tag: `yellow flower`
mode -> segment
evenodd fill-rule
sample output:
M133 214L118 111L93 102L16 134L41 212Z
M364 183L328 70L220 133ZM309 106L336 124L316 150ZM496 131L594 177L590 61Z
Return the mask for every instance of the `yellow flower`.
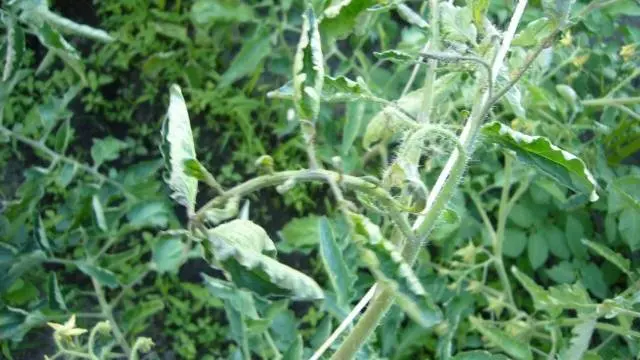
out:
M54 334L58 336L67 337L72 337L80 335L88 331L81 328L76 328L76 318L74 314L63 324L49 322L47 323L50 327L54 329Z
M577 67L582 67L586 62L589 58L590 56L589 54L585 54L587 55L578 56L573 59L572 64Z
M571 46L572 42L572 35L570 31L570 30L566 32L565 32L563 36L560 41L561 44L567 47Z
M624 45L621 49L619 53L620 56L622 56L625 62L630 60L635 54L636 46L636 44L627 44L629 45Z
M504 308L505 301L504 297L505 296L501 294L499 297L495 297L489 296L487 300L488 300L488 303L487 310L492 311L496 316L500 316Z

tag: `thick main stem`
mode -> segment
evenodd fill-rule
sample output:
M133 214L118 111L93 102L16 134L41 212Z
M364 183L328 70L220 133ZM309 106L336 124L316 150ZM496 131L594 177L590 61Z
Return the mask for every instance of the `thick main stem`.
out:
M462 144L464 153L455 148L439 176L427 200L427 214L418 218L413 227L420 241L426 239L436 220L450 199L463 174L468 154L472 152L476 134L488 110L489 94L486 90L481 90L480 100L475 103L471 114L460 136L460 143ZM351 359L375 329L394 301L394 294L392 290L386 289L379 291L368 308L332 359ZM527 0L520 0L517 5L506 32L502 43L495 57L492 67L492 78L488 79L493 83L502 65L527 3ZM406 261L411 265L415 262L421 243L407 241L402 253Z

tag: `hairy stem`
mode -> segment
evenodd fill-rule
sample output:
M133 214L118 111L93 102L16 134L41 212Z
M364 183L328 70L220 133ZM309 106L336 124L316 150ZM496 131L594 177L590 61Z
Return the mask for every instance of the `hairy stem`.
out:
M112 332L116 341L127 355L128 356L132 354L132 350L125 338L122 331L117 323L113 314L112 308L107 301L105 294L101 286L96 279L93 277L91 278L95 293L96 293L101 310L105 317L110 323Z
M438 63L435 58L431 58L428 63L428 67L425 77L425 85L423 89L423 100L421 110L418 116L418 122L421 123L430 122L432 116L434 96L433 97L436 74ZM428 52L434 52L439 50L439 19L438 0L430 0L430 8L431 14L430 18L431 28L431 36L429 43Z

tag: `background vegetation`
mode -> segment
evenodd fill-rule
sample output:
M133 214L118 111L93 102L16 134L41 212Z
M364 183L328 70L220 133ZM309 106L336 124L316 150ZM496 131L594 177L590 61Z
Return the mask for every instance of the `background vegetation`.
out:
M140 349L148 359L199 359L242 358L247 347L254 358L309 358L374 282L325 184L299 184L285 192L264 189L227 207L260 224L276 243L280 261L312 277L324 290L325 301L270 300L231 286L205 260L208 248L178 232L188 221L183 207L174 205L162 180L161 125L169 103L170 84L179 83L189 110L198 159L225 189L266 170L256 159L270 154L275 170L307 168L306 147L290 102L279 88L289 82L307 1L165 0L40 1L28 0L3 2L3 76L0 93L0 358L15 359L72 356L79 350L119 356ZM640 147L639 83L640 5L634 0L607 0L555 37L517 87L493 108L489 117L525 134L540 135L583 159L597 181L599 200L591 203L484 142L480 144L451 203L452 220L439 224L420 253L415 273L443 312L443 321L430 329L417 325L394 305L371 340L357 355L363 359L449 358L463 351L486 349L515 358L549 358L630 359L640 355ZM375 54L394 49L417 57L431 35L427 1L310 1L317 14L325 14L319 26L327 75L357 79L379 98L397 102L414 116L420 103L412 91L421 88L426 67ZM355 100L320 108L315 139L319 161L344 174L381 176L396 158L397 138L363 139L371 120L385 107L378 102ZM483 9L498 28L505 29L515 5L508 1L471 0L442 4L444 47L462 52L475 52L475 39L483 31L471 9ZM473 99L473 78L466 63L444 62L437 75L435 103L442 122L460 130ZM539 19L545 15L543 2L529 3L507 65L512 69L525 61L527 52L552 32ZM343 290L336 289L320 249L322 223L326 221L344 258ZM422 180L432 185L451 148L437 142L421 157ZM505 239L500 255L507 270L509 289L490 266L495 236ZM58 324L55 337L48 323L65 324L74 313L78 332ZM369 208L366 215L390 233L382 215ZM215 195L212 188L198 194L198 205ZM72 27L57 15L97 29ZM571 13L579 13L589 2L577 1ZM509 197L509 211L500 205Z

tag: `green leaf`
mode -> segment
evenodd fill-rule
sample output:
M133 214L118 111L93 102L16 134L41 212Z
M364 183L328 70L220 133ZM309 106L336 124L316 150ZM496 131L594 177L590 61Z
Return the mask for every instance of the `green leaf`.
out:
M566 261L562 261L546 270L547 275L554 281L561 284L565 283L572 283L575 279L575 272L573 267L570 262Z
M55 136L55 143L54 147L57 152L62 153L66 152L66 150L70 142L74 132L70 125L70 118L66 118L68 119L64 120L58 129ZM64 165L69 165L68 163Z
M0 263L2 265L0 275L0 294L5 292L12 284L26 272L35 268L36 268L47 258L45 253L39 249L35 251L17 256L8 255L6 254L1 256L4 258L8 258L8 267L5 267L4 264ZM0 247L0 250L4 250L8 252L12 251L8 248L4 248Z
M591 293L599 298L604 299L608 297L609 293L609 289L604 279L603 273L597 265L593 263L587 263L582 266L580 270L583 282L585 286Z
M148 227L162 229L167 227L172 215L172 211L165 201L155 200L157 201L143 201L133 206L126 214L129 226L136 229L140 229Z
M47 22L43 22L42 26L38 30L37 34L40 42L57 56L61 58L66 65L67 65L79 76L83 83L86 83L85 70L84 65L76 49L67 42L61 34L50 26Z
M104 232L108 232L108 226L105 217L103 208L100 200L97 195L92 195L92 206L93 216L98 228Z
M341 152L343 156L348 154L360 132L361 126L364 116L365 106L364 102L357 102L356 104L347 104L346 119L346 123L344 127L341 146Z
M359 24L365 23L366 19L369 15L366 10L378 2L375 0L333 0L329 6L324 11L325 16L322 20L320 28L323 37L329 40L334 39L343 39L352 33L357 28Z
M472 325L477 330L495 346L500 348L506 353L516 359L529 360L533 358L530 348L528 344L517 339L503 331L490 325L488 325L482 320L471 315L470 320Z
M149 301L139 302L134 306L127 308L124 314L124 320L125 328L127 333L136 333L145 328L145 321L165 309L165 303L160 299L154 299ZM143 329L138 330L139 326Z
M520 283L530 295L532 297L535 309L548 311L553 316L559 314L559 309L557 309L557 305L546 290L537 284L529 277L525 274L519 271L516 267L512 267L511 270L513 274Z
M525 205L521 203L516 203L513 207L511 211L508 216L508 219L512 221L517 225L523 228L529 228L534 224L535 218L530 209Z
M631 208L640 211L640 176L634 176L630 175L614 179L610 184L608 188L608 192L609 196L608 201L608 212L612 213L616 213L627 208Z
M259 319L259 318L252 295L248 292L237 288L231 283L211 277L203 273L201 275L205 284L211 295L224 301L227 303L237 311L243 314L250 319Z
M77 261L76 264L79 270L85 274L95 279L98 283L102 285L113 289L118 287L119 283L114 273L107 269L82 261Z
M42 250L46 251L50 251L51 249L47 236L46 231L42 219L37 212L34 216L34 236L37 243Z
M552 254L562 259L569 259L571 255L564 232L561 229L554 225L546 225L545 227L539 230L542 234L546 238L549 245L550 251Z
M499 354L493 354L487 351L475 350L476 351L471 351L459 353L451 360L508 360L508 358L503 355Z
M313 11L310 7L303 15L303 19L302 30L294 60L293 69L293 78L294 102L299 119L311 121L315 120L319 112L320 100L324 79L324 61L317 21Z
M186 259L187 248L180 237L176 236L162 236L152 245L152 265L155 270L160 273L176 273L179 269Z
M519 159L535 167L560 183L576 192L589 194L590 201L598 201L598 195L596 191L597 183L582 160L552 144L547 138L539 136L529 136L516 131L498 122L492 122L483 126L481 132L487 139L515 152Z
M401 254L392 243L383 239L376 241L362 241L360 245L362 259L377 280L385 287L393 290L397 298L397 303L407 314L411 318L423 327L428 328L442 322L442 313L436 306L430 296L423 287L420 281L411 268L403 259Z
M575 111L579 103L579 99L577 94L573 88L567 85L563 84L556 85L556 89L563 99L568 103L571 108Z
M537 232L529 238L528 243L528 257L532 267L534 270L538 268L543 265L546 261L548 257L549 253L549 246L547 240L541 232Z
M246 22L255 19L255 16L252 7L240 1L203 0L196 0L191 9L191 18L195 25L208 25L217 22Z
M258 29L250 39L243 43L242 48L235 56L226 72L222 76L219 83L219 87L226 87L232 84L239 79L249 75L257 69L265 57L271 53L271 34L269 29L263 27Z
M373 97L372 93L362 79L358 78L356 82L344 76L330 77L332 76L324 76L324 82L321 93L321 97L322 101L331 102L335 102L352 101L369 98Z
M603 257L624 272L630 275L630 267L631 263L630 260L625 258L621 255L615 252L604 245L585 239L582 239L582 243L586 245L593 251Z
M396 6L396 10L400 16L402 18L410 24L411 24L424 29L429 27L429 24L422 17L422 16L417 13L408 6L402 3L400 3Z
M162 143L161 150L168 173L164 180L168 184L172 191L171 197L179 204L186 207L189 215L194 212L198 180L186 175L184 171L184 161L188 159L196 159L194 143L188 112L180 87L175 84L171 86L170 95L170 102L167 115L164 122L162 130Z
M25 52L25 34L23 30L15 17L8 13L3 13L3 20L5 21L6 31L5 39L6 45L4 61L4 65L2 71L3 76L2 81L5 82L9 81L19 69Z
M575 0L542 0L542 4L545 14L552 18L556 22L564 26L569 16L572 5L575 3Z
M10 339L15 342L20 342L28 331L29 331L33 328L43 325L47 320L45 316L39 311L28 312L21 309L6 307L0 311L0 339Z
M592 317L589 317L572 329L573 336L570 341L570 346L562 351L560 354L560 358L564 360L580 360L584 359L584 355L588 349L593 332L595 329L596 319Z
M346 265L343 255L343 251L336 242L330 224L326 218L322 217L319 222L320 246L320 255L332 285L337 297L338 304L342 306L348 305L352 291L353 284L355 283L355 277Z
M527 244L527 238L526 233L518 229L511 228L507 228L504 235L503 252L504 255L514 258L518 257L524 250Z
M526 110L523 105L522 96L519 85L516 84L510 88L502 99L507 103L515 115L521 118L526 118ZM498 75L496 80L499 87L505 86L509 83L510 79L506 66L501 69Z
M574 256L581 259L585 259L587 256L587 251L581 242L581 240L584 236L584 229L582 225L579 220L575 217L570 215L571 216L567 216L565 230L568 246Z
M284 353L282 359L283 360L302 360L303 358L303 343L302 339L300 335L298 335L294 341Z
M472 11L470 8L464 7L459 7L447 2L440 4L442 27L442 31L444 36L447 40L461 42L468 42L472 44L476 44L477 32L475 24L474 26Z
M529 47L538 45L543 40L549 36L554 31L555 25L554 21L545 17L543 17L528 23L525 28L520 31L514 38L512 45L516 46Z
M48 278L48 284L47 291L49 308L54 310L58 310L67 311L67 307L59 286L56 274L52 272Z
M288 222L278 234L284 240L277 245L283 252L299 251L305 253L307 253L313 249L315 249L320 240L319 228L321 217L314 215L300 218L295 218Z
M387 60L395 62L404 63L415 63L418 59L418 55L412 55L403 51L393 49L395 50L388 50L380 52L374 52L374 56L382 60Z
M619 218L618 229L622 238L629 246L632 251L640 250L640 211L635 209L629 208L624 210L623 210Z
M93 144L91 148L91 156L95 167L98 167L105 162L112 161L117 159L121 151L127 148L128 144L124 142L113 137L109 136L109 137L102 139L93 139Z
M300 272L275 260L264 253L275 255L275 246L264 230L256 224L246 220L235 220L210 230L208 235L211 245L211 249L217 261L221 263L235 284L253 291L262 296L277 297L289 297L295 300L313 300L323 298L322 290L312 279Z
M169 38L177 40L185 44L190 44L190 39L188 35L187 28L183 26L167 22L153 22L152 25L155 32Z

